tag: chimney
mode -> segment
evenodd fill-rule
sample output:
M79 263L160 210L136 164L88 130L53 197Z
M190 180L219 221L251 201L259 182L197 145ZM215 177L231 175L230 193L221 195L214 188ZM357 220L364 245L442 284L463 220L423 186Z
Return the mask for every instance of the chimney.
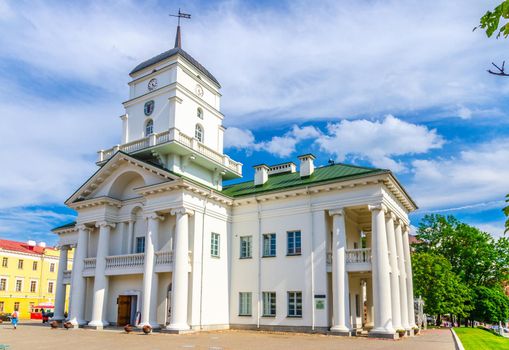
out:
M269 168L266 164L261 164L259 165L254 166L255 170L254 182L255 186L260 186L264 184L268 179L268 172Z
M299 168L300 173L300 177L307 177L313 174L314 170L314 162L315 156L311 154L307 154L297 157L300 161L300 170Z
M38 243L37 246L42 248L46 248L46 243L41 241L41 242Z

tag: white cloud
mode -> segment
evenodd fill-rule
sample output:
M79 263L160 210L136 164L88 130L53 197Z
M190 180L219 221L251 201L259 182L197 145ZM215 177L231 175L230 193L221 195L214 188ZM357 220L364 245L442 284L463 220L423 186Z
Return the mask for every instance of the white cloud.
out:
M436 130L430 130L424 126L406 122L391 115L387 115L383 121L357 120L352 121L344 120L338 123L332 123L328 125L328 134L316 140L323 151L334 154L342 161L349 155L354 157L369 160L374 166L390 169L396 172L400 172L407 169L404 164L393 159L392 157L405 155L422 154L434 149L442 147L444 141L441 136L437 134Z
M250 130L237 128L235 127L231 127L226 129L224 137L224 148L247 149L255 147L255 138L253 134Z
M419 206L424 209L442 208L453 206L462 206L466 204L477 204L492 201L502 200L508 191L507 180L509 176L509 138L502 138L467 148L455 157L426 160L412 160L413 176L407 187L410 193L416 200Z
M498 222L476 223L471 223L471 225L475 226L481 230L482 231L489 233L495 237L504 237L505 226L503 220Z

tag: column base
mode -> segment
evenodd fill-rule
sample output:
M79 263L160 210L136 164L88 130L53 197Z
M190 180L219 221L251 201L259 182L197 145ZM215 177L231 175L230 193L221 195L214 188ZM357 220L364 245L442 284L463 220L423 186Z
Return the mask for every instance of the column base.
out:
M61 315L56 315L58 316L53 316L55 317L51 318L52 321L63 322L65 320L65 316Z
M398 333L394 330L390 330L383 328L374 328L368 333L368 337L373 338L393 339L399 339L399 337Z
M92 320L92 321L88 323L87 328L95 329L100 330L109 325L110 324L106 321L96 320Z
M189 331L190 329L189 325L184 323L180 324L171 324L167 326L166 326L165 330L168 331Z
M354 331L344 326L335 326L331 327L329 332L327 332L331 335L344 336L352 336L354 333Z
M79 320L79 319L74 318L68 321L75 327L82 327L86 325L87 325L87 321L83 320Z

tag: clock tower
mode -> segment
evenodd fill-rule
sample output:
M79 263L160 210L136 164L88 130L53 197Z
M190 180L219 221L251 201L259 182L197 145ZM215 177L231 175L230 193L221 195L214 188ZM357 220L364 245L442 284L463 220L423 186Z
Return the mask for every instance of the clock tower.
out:
M222 180L241 177L242 164L234 161L223 153L223 137L225 128L221 125L224 117L220 110L220 83L210 72L182 48L180 27L178 25L174 48L158 55L137 65L129 74L132 79L129 83L129 99L123 103L126 112L122 117L122 143L110 150L100 150L98 164L102 164L117 151L123 151L156 163L176 173L193 179L218 190L222 189Z

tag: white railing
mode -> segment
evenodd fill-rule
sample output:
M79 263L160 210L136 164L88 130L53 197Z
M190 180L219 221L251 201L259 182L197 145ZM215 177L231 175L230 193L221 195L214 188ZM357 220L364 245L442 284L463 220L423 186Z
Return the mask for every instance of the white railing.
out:
M143 266L144 262L144 253L139 253L135 254L131 254L112 256L106 256L106 269L130 268Z
M350 264L361 263L371 263L371 248L362 248L358 249L347 249L346 252L346 262Z
M95 257L93 258L85 258L84 261L84 270L91 269L95 269L96 265L96 259Z
M156 261L156 265L166 265L172 263L173 259L173 253L169 251L160 251L155 253Z
M164 143L175 141L195 151L200 154L217 162L225 166L229 169L241 175L241 163L235 161L226 155L220 153L206 146L197 140L181 132L177 128L172 128L166 131L148 136L138 140L133 141L120 145L114 147L107 150L102 150L98 152L98 162L102 162L107 160L113 156L118 151L122 151L128 153L134 152L140 150Z

